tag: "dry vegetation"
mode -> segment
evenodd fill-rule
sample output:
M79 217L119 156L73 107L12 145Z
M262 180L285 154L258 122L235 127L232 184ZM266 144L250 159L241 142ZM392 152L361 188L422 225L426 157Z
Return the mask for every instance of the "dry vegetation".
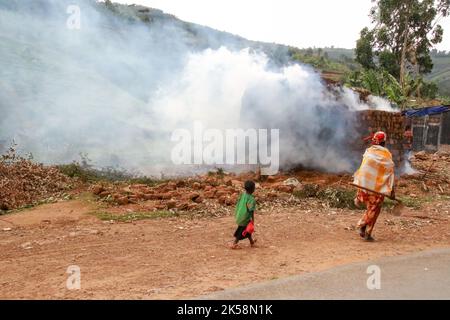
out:
M55 167L38 164L29 159L18 156L15 152L14 145L5 154L0 157L0 210L10 210L32 205L48 200L51 201L56 198L67 197L66 191L72 187L72 182L70 178L63 174Z

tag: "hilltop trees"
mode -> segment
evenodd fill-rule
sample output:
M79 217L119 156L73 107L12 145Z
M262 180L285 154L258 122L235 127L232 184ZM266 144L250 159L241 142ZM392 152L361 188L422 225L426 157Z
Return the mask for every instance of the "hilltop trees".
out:
M430 53L432 47L442 41L443 29L439 23L442 18L449 16L450 0L373 0L374 6L369 14L375 26L373 29L364 28L361 32L356 48L356 60L367 70L375 69L384 70L396 78L405 94L412 82L418 82L415 87L428 87L421 84L422 76L432 71L433 65Z
M373 48L374 36L374 32L365 27L365 28L361 30L360 35L360 39L357 41L355 53L356 55L356 61L360 63L364 68L369 69L373 69L375 68Z

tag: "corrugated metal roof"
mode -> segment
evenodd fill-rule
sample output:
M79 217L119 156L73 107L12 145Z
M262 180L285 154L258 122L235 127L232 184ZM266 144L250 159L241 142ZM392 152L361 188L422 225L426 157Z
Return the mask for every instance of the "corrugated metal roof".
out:
M432 115L439 114L450 111L450 106L434 106L432 107L427 107L419 109L414 109L403 111L402 114L408 117L420 117L428 115Z

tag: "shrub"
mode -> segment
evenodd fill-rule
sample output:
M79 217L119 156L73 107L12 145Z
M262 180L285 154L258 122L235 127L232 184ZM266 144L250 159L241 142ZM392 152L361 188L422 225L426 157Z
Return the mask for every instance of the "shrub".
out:
M321 190L319 186L315 184L305 184L301 190L297 190L293 193L295 197L302 198L316 198L325 201L331 207L336 208L340 208L357 209L354 203L354 199L356 195L356 190L349 190L341 188L328 188Z
M356 191L354 190L328 188L318 193L318 197L324 200L328 203L330 207L337 208L359 209L354 205L354 199L356 195Z
M306 198L317 197L317 196L319 192L319 186L316 184L306 184L299 190L295 190L293 193L293 195L299 198Z

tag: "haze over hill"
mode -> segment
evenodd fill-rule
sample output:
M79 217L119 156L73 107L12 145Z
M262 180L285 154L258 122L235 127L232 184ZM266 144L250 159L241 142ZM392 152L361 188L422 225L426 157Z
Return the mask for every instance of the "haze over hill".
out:
M67 27L68 14L66 8L74 2L66 0L38 0L28 3L15 0L0 3L0 57L2 61L0 95L0 140L4 147L14 138L22 152L32 152L36 159L48 163L70 162L79 158L79 153L86 153L97 166L116 166L148 172L170 162L171 134L175 128L191 128L193 121L198 120L212 128L222 129L242 126L241 112L256 115L245 119L247 127L281 128L282 152L285 165L303 164L331 171L350 171L354 165L347 152L341 147L346 134L352 130L351 119L345 115L336 116L336 107L345 110L358 110L370 107L360 102L355 94L346 88L332 95L321 80L319 75L309 67L292 63L287 46L250 41L234 35L180 20L159 10L136 6L98 3L92 0L77 1L81 11L81 28L73 30Z

